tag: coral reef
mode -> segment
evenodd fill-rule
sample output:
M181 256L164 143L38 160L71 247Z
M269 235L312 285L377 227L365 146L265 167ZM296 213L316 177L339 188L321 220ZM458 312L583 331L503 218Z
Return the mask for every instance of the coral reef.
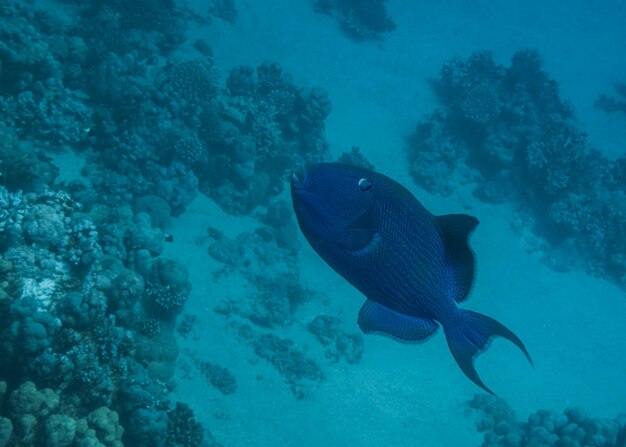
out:
M79 38L72 38L68 25L41 11L33 11L27 6L15 1L6 1L0 9L0 61L2 68L0 75L0 109L4 123L17 131L19 135L41 143L57 146L79 143L84 137L83 129L89 126L91 121L91 110L84 103L84 98L76 91L64 86L63 81L67 74L64 70L64 63L81 64L85 58L84 45ZM39 31L45 29L45 34Z
M477 421L477 428L479 432L484 433L483 447L499 446L512 447L552 446L565 447L621 447L624 441L623 435L626 424L626 415L621 415L614 419L603 419L591 417L581 410L576 408L565 409L561 415L553 411L541 410L531 414L526 422L517 420L513 411L503 399L494 396L484 395L477 395L468 403L471 409L479 412L480 417Z
M323 89L299 86L275 63L233 69L222 87L209 42L199 40L185 52L177 52L191 20L207 23L209 14L234 22L236 15L233 1L212 1L204 18L193 12L181 1L63 0L59 8L49 8L53 3L6 0L0 8L0 282L0 445L187 447L218 445L186 404L170 402L177 354L176 323L192 290L187 267L178 260L163 257L164 244L174 238L164 232L173 218L184 212L200 189L231 213L257 213L258 228L232 240L214 233L210 253L225 264L222 274L241 273L251 286L248 295L237 303L224 300L223 313L255 323L263 331L285 326L312 293L299 285L297 263L298 238L289 203L277 199L294 164L323 160L328 155L323 126L332 106ZM306 384L320 382L324 376L316 361L307 357L290 339L256 331L240 341L271 363L300 398ZM224 395L235 393L238 381L226 367L205 359L195 362L200 373ZM338 329L329 349L335 357L355 358L358 344ZM177 331L182 336L193 334L194 315L185 315ZM78 170L59 177L58 165L72 157Z
M159 429L133 425L138 408L167 420L168 404L158 404L168 393L164 383L170 379L177 350L172 330L163 331L160 325L146 336L146 323L154 311L144 298L153 285L166 289L190 291L186 268L175 260L157 257L160 248L149 249L155 242L148 214L133 215L132 211L109 213L109 208L95 204L88 214L65 192L11 193L0 186L0 198L4 204L0 218L0 317L3 330L0 334L0 352L4 360L0 366L0 376L10 384L8 401L0 425L7 442L17 439L25 445L40 445L43 439L60 446L89 445L121 446L123 442L140 439L146 445L158 445ZM157 302L168 311L165 319L170 321L185 303L177 301L173 307L163 301ZM137 252L145 255L135 271L126 268L120 258L106 252L122 256L130 264L140 258ZM23 376L30 378L31 382L21 382Z
M619 235L623 233L624 209L619 204L625 188L620 161L610 161L590 145L575 119L572 107L560 98L557 83L543 70L540 56L534 50L522 50L514 54L508 67L496 64L490 52L476 52L466 59L454 59L444 64L436 87L442 106L419 123L409 149L410 170L416 181L432 192L446 195L451 193L453 183L475 184L475 193L480 199L491 202L516 201L533 214L535 229L558 250L563 244L572 245L587 258L587 268L594 272L613 277L622 285L626 284L625 250Z
M327 145L323 137L324 121L332 109L326 93L322 89L297 87L289 76L277 64L265 63L254 69L250 67L239 67L232 69L226 81L228 95L221 108L206 111L201 117L203 124L201 136L206 142L211 156L197 163L201 190L205 191L230 213L248 213L259 205L267 203L269 198L278 194L284 186L284 177L296 164L323 160L327 154Z

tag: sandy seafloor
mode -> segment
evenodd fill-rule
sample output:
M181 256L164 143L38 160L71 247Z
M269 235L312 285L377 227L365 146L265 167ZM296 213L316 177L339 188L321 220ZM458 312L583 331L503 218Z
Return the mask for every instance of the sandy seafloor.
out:
M463 306L487 314L506 324L521 337L536 362L534 370L512 344L498 340L476 363L483 380L515 409L521 419L540 408L558 410L577 405L597 416L612 417L626 410L626 356L624 351L626 295L613 284L578 271L557 273L544 263L531 234L524 238L511 228L518 212L510 206L481 204L463 185L448 199L432 196L417 187L408 174L404 142L421 116L437 107L428 81L437 77L442 63L453 56L466 57L474 50L490 49L499 63L507 64L516 49L537 48L544 57L546 70L561 84L561 95L572 102L593 144L614 158L626 150L626 127L623 116L608 116L592 108L594 99L601 93L612 93L612 82L624 79L626 34L620 27L626 22L624 1L603 2L603 10L568 2L527 1L427 2L389 0L388 7L399 28L379 41L356 43L341 34L334 19L313 13L310 1L275 0L269 1L237 0L238 18L234 26L216 19L209 27L199 27L193 32L212 43L217 63L224 77L232 67L274 61L294 77L296 85L319 85L328 90L334 109L327 121L327 136L334 157L356 145L379 170L406 185L434 214L468 212L482 221L471 241L477 255L477 278L473 292ZM164 255L185 259L194 289L184 312L198 315L194 335L180 341L182 352L174 396L192 405L198 417L224 446L476 446L482 441L464 404L480 390L462 375L449 352L442 332L424 344L406 345L382 337L366 336L363 360L353 366L342 362L325 366L327 380L297 401L276 371L227 328L226 318L212 311L222 298L246 295L245 281L235 274L216 282L211 273L222 266L207 255L206 227L214 224L233 237L258 225L253 218L228 216L207 197L200 195L171 228L176 243L168 245ZM341 314L347 332L357 331L356 315L364 298L321 261L303 239L300 254L301 282L324 298L307 303L278 334L290 337L315 357L321 349L304 325L321 312ZM224 397L197 375L185 376L185 349L229 368L238 379L238 391Z

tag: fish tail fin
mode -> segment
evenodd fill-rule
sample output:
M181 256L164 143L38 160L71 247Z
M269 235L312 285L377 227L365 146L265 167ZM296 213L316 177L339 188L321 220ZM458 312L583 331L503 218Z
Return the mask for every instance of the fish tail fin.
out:
M494 336L499 336L507 339L517 346L524 354L532 366L532 359L521 340L514 333L497 321L487 316L467 310L459 309L458 311L462 313L456 324L444 325L444 330L450 351L464 374L477 385L490 394L495 395L481 380L474 367L474 358L487 349L490 339Z

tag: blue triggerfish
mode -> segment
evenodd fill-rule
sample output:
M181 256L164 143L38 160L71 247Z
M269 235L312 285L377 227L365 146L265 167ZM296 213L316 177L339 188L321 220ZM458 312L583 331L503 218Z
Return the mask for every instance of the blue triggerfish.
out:
M312 247L332 268L366 296L367 300L359 311L358 324L364 333L381 333L403 341L422 341L433 335L442 324L450 351L464 374L477 385L492 394L479 377L474 366L474 358L486 349L491 336L502 336L520 348L531 364L531 359L523 343L513 332L492 318L457 306L469 294L474 278L474 255L468 244L469 235L478 225L477 218L464 214L434 216L404 187L386 176L364 168L338 163L321 163L308 166L292 177L291 192L294 210L301 230Z

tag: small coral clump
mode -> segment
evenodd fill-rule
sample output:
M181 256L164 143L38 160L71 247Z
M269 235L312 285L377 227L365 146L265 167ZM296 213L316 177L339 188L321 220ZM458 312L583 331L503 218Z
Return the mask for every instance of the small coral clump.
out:
M187 137L177 141L174 146L174 152L176 157L189 165L191 165L198 161L205 152L205 148L202 142L198 138L192 137Z
M360 362L364 348L364 341L363 336L359 333L347 333L340 328L341 320L337 317L326 315L318 315L308 324L308 330L315 335L318 340L325 348L325 354L328 359L333 362L337 362L344 358L350 364Z
M615 91L617 94L617 96L600 95L596 101L595 105L598 109L602 110L607 113L620 112L626 114L626 84L622 83L615 84Z
M197 421L191 408L187 405L180 402L176 402L175 407L168 412L167 434L166 443L166 447L197 447L203 441L203 430L201 424Z
M200 372L209 382L212 386L219 390L222 394L226 395L233 394L237 388L237 382L235 376L226 368L210 362L201 360L198 357L193 359L195 365Z
M385 5L386 0L317 0L315 4L315 9L320 12L335 16L339 21L342 27L347 34L353 38L358 40L378 38L383 33L392 31L396 29L396 24L390 16Z
M158 320L152 319L148 319L140 322L139 325L139 332L149 337L155 337L161 333L161 324Z
M517 420L513 411L503 399L485 394L476 396L469 403L470 408L480 413L480 418L477 422L477 429L484 434L483 447L494 447L498 446L515 447L549 446L568 447L620 447L626 439L624 434L626 429L626 415L622 415L614 419L603 419L591 417L579 409L574 408L566 409L561 415L553 411L542 410L530 415L526 422Z
M146 292L151 303L165 314L170 315L176 315L181 311L188 297L188 291L176 287L171 285L162 286L154 285L148 285Z
M169 73L169 80L175 93L181 96L183 99L192 103L198 103L207 102L214 98L217 92L217 73L211 60L206 58L172 63L168 69Z
M256 355L270 362L290 387L295 397L302 400L305 396L307 390L310 386L325 381L325 375L318 363L304 354L291 339L282 338L270 333L259 333L247 325L242 325L239 330L239 335L250 344Z

